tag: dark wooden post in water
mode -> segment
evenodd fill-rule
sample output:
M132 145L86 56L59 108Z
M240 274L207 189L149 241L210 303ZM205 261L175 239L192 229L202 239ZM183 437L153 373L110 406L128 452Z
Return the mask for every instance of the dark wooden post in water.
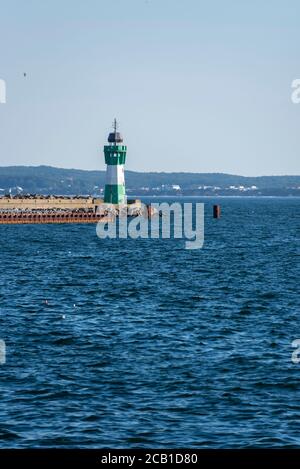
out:
M220 218L221 214L221 207L218 205L213 205L213 218Z

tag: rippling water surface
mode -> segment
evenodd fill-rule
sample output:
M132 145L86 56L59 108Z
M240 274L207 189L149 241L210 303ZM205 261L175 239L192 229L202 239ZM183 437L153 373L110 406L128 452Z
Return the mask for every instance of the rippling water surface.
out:
M182 240L101 240L96 237L94 225L52 225L0 226L0 338L6 342L8 360L0 368L0 447L193 447L206 448L267 447L300 447L300 366L291 362L292 341L300 337L299 282L299 258L297 254L297 235L299 231L299 199L218 199L222 206L222 218L214 221L211 216L213 200L206 199L205 246L200 250L186 250Z

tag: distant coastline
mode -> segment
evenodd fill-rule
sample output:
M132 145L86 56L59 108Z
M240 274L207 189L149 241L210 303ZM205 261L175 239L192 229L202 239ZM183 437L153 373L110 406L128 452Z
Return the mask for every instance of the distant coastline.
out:
M250 177L220 173L187 173L145 172L125 171L127 196L132 197L172 197L176 196L187 197L300 197L300 176L295 175ZM13 194L75 195L80 194L101 197L105 183L105 171L93 171L73 169L65 169L46 166L9 166L0 168L0 195Z
M211 199L220 198L220 199L224 198L229 199L260 199L258 198L267 199L277 199L296 198L300 198L300 193L299 195L283 196L277 195L279 196L273 195L275 196L269 195L196 195L192 196L186 195L153 195L147 196L140 194L133 194L132 196L133 198L156 199L170 199L174 198L183 199L200 199L204 198Z

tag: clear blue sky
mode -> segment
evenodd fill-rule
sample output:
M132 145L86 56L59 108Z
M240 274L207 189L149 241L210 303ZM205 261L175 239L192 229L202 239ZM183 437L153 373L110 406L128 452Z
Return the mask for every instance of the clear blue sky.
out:
M300 77L300 2L296 0L206 0L44 0L0 0L0 77L7 83L7 104L0 104L0 166L20 164L29 165L47 165L88 169L101 169L105 168L102 148L114 117L118 117L128 148L127 169L142 171L168 171L223 172L246 175L299 174L300 126L300 106L291 103L291 81Z

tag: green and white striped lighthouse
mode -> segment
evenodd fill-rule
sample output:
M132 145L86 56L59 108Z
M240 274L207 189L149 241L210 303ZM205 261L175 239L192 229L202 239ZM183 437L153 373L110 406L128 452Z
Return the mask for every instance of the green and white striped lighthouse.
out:
M109 145L104 145L105 162L107 166L106 173L106 179L104 199L104 203L115 204L122 204L126 203L124 169L127 147L123 143L123 139L117 128L117 121L114 119L113 127L114 131L108 135L108 141Z

